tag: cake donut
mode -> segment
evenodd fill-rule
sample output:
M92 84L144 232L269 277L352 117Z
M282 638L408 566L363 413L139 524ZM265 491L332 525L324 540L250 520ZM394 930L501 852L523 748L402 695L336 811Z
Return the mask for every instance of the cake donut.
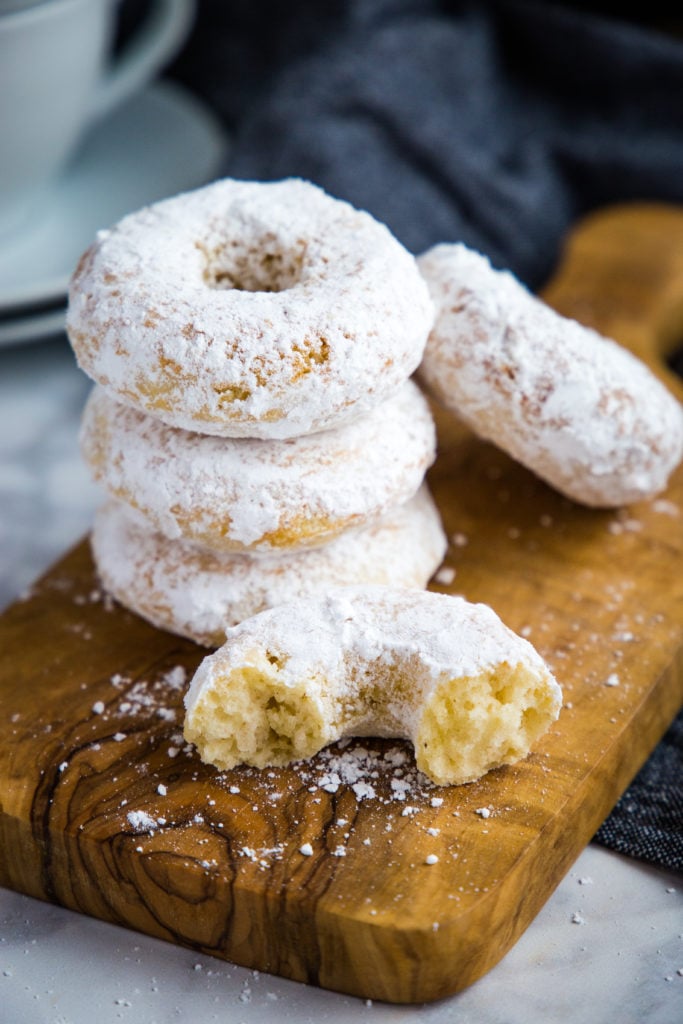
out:
M310 757L327 744L346 736L404 737L413 743L417 766L437 785L474 781L492 768L519 761L559 715L562 691L532 645L509 630L488 606L441 594L393 587L350 586L335 588L270 609L229 630L224 646L201 663L185 696L185 739L196 746L202 760L225 770L243 762L260 768Z
M121 401L177 427L220 436L282 438L323 430L358 415L393 394L418 366L433 319L433 307L415 261L382 223L305 181L293 179L268 184L225 179L142 209L102 232L81 259L71 281L66 327L81 368Z
M155 531L136 513L118 502L110 502L97 512L91 539L95 562L104 588L125 606L157 626L209 646L218 646L225 639L225 629L264 609L330 585L355 582L390 583L423 588L443 558L447 544L438 512L425 484L415 497L404 505L392 510L374 524L351 531L320 547L258 556L212 551L180 539L172 541Z
M405 381L396 395L361 417L332 430L289 440L231 439L199 434L175 428L110 398L101 387L95 387L87 403L81 425L81 449L94 477L103 484L110 495L137 509L155 529L172 539L182 537L217 550L270 550L319 544L412 498L435 457L435 428L427 401L412 381Z
M430 335L420 373L431 392L482 437L493 442L564 494L585 505L611 507L647 498L661 491L683 454L683 413L678 402L641 361L621 346L570 319L563 318L530 293L510 273L494 271L486 258L459 244L440 244L422 255L418 262L436 306L436 323Z

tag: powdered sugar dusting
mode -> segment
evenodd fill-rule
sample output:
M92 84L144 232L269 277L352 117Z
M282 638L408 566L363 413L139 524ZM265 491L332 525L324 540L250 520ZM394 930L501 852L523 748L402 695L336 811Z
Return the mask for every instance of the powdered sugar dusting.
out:
M317 542L346 527L364 521L410 499L420 487L425 471L434 462L436 441L433 420L427 403L414 383L408 380L396 395L362 418L337 429L285 441L219 438L176 429L111 399L102 388L95 388L84 410L80 444L89 467L111 495L138 509L155 529L172 539L183 535L216 549L274 546L272 536L283 530L292 532L291 543Z
M154 623L213 647L223 642L226 628L261 610L333 585L359 581L422 588L440 563L447 545L438 512L425 485L410 502L387 513L379 522L355 531L349 531L323 547L277 555L254 556L202 550L180 540L171 541L153 532L120 504L108 504L97 514L92 539L95 560L106 587L120 601Z
M67 331L82 368L124 401L175 426L223 436L290 437L329 427L371 408L396 391L419 364L433 317L433 307L414 260L383 224L307 182L294 180L263 184L226 179L136 212L100 235L79 263L70 288Z
M654 495L665 487L668 477L683 455L683 412L678 402L647 368L627 350L572 320L563 318L526 290L510 273L495 272L485 258L461 245L438 245L418 260L438 310L420 373L435 395L481 436L492 441L568 496L591 506L621 505Z

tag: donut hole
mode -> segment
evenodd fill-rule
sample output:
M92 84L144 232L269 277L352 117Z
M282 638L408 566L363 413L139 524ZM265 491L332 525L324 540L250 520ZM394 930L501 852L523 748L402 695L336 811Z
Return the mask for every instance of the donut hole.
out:
M324 710L307 692L306 685L286 686L280 681L266 658L266 666L238 668L226 675L216 677L210 689L203 694L186 719L185 738L196 745L202 759L224 770L245 762L258 767L283 766L297 759L311 757L332 739Z
M196 243L204 258L203 280L210 289L273 293L282 292L294 287L301 280L305 248L303 240L293 246L286 245L272 233L268 233L247 243L243 240L231 239L223 244L211 246L201 243Z
M513 763L527 755L531 746L556 717L556 706L553 694L539 675L520 665L503 664L491 672L477 676L446 679L433 691L422 716L415 744L417 765L438 783L462 783L475 780L488 771L505 763Z

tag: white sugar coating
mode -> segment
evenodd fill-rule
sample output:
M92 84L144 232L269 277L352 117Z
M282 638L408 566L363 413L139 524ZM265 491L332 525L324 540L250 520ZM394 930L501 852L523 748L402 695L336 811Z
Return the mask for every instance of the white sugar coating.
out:
M435 429L428 404L413 381L406 381L396 395L352 422L324 432L287 440L221 438L180 430L111 399L101 387L95 387L85 408L81 430L81 448L95 478L102 482L110 495L138 509L154 528L170 538L183 537L219 550L287 548L322 542L411 498L421 485L424 474L435 458Z
M171 541L150 529L143 519L119 503L109 502L96 515L92 539L94 558L105 587L123 604L158 626L213 647L223 643L226 628L264 609L329 585L355 582L392 583L416 587L425 586L442 559L447 545L439 514L425 484L416 496L370 525L346 532L324 546L274 554L251 555L209 551L182 540Z
M433 319L433 307L415 261L382 223L300 179L262 183L226 179L139 210L100 235L80 260L70 286L67 329L81 368L121 400L174 426L222 436L280 438L314 432L348 420L390 396L418 366Z
M484 257L460 245L441 244L426 252L418 261L437 308L437 321L431 333L420 373L431 392L481 436L493 442L564 494L589 506L615 506L650 497L665 488L668 476L683 456L683 411L674 397L643 363L617 343L557 313L527 291L510 273L495 271Z
M532 645L509 630L488 606L471 604L459 597L397 587L352 586L335 588L270 609L228 630L225 646L203 660L185 696L185 739L197 746L202 759L222 769L244 762L260 767L312 756L326 745L345 736L376 736L406 738L414 744L417 766L437 785L475 780L491 768L519 760L559 714L562 691Z

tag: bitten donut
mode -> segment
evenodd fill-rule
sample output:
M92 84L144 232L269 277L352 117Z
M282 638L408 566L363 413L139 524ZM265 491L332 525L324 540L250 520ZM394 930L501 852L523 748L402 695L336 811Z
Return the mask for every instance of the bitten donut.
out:
M437 784L469 783L495 767L519 761L559 714L562 691L532 645L511 632L488 606L441 594L387 587L342 587L273 608L228 631L226 644L202 662L186 695L185 739L196 745L201 759L223 770L244 762L261 768L310 757L327 744L344 736L403 737L413 742L417 766Z
M435 457L435 430L428 404L413 381L405 381L397 395L358 419L335 429L295 439L274 441L224 438L182 431L111 399L99 386L94 389L85 408L81 430L81 448L92 473L112 496L137 509L155 529L172 539L182 537L216 550L270 550L320 544L351 527L357 526L412 498Z
M418 261L438 311L420 371L422 379L437 398L464 420L476 434L493 442L567 496L590 506L615 506L650 497L662 490L683 453L683 413L679 404L643 363L621 346L574 321L562 317L528 292L510 273L495 271L484 257L460 245L443 244L428 251Z
M447 545L438 512L425 485L409 503L391 511L376 523L344 534L323 547L259 556L211 551L182 540L171 541L150 529L141 517L120 503L109 502L97 513L91 540L95 562L104 587L125 606L157 626L212 647L224 642L226 628L264 609L330 585L355 582L390 583L414 587L424 587L442 560Z
M354 417L392 394L419 364L433 318L433 307L415 261L383 224L307 182L294 179L269 184L226 179L135 212L98 237L81 259L70 284L67 331L81 367L116 398L175 427L223 436L271 438L291 437L324 429Z

